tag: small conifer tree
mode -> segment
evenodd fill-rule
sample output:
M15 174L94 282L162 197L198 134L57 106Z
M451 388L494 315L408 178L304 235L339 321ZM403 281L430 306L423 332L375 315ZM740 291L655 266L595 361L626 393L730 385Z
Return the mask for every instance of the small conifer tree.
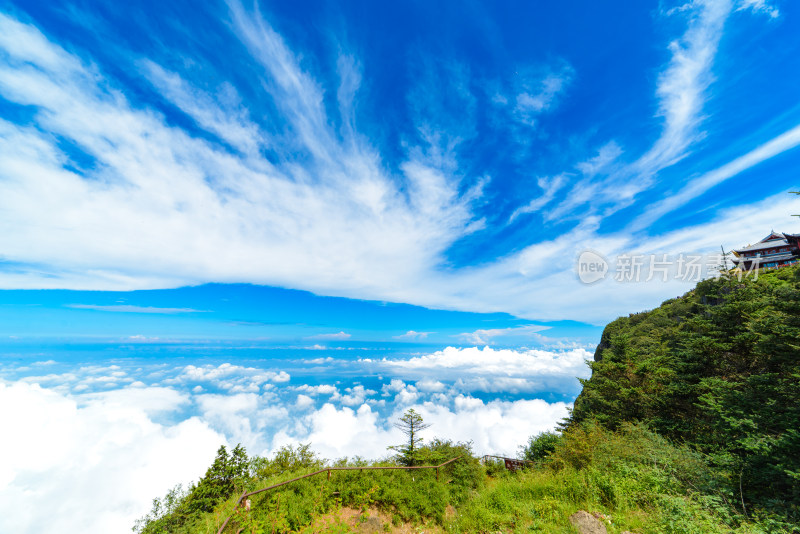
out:
M406 466L411 466L415 465L419 450L423 440L420 436L420 432L430 427L430 424L424 423L422 415L411 408L405 412L398 422L393 425L400 430L408 437L408 441L401 445L390 446L389 449L399 452L398 459L399 463Z

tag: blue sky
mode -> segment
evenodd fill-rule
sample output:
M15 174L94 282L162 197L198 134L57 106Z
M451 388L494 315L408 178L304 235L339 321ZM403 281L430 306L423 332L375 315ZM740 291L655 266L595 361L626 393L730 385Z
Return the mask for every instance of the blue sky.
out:
M400 7L356 1L345 8L330 5L214 3L160 6L137 2L123 9L98 3L5 5L1 102L4 160L4 225L0 287L14 289L132 290L237 283L306 290L319 295L408 304L444 310L505 313L531 320L573 320L599 325L630 310L650 307L690 286L587 289L577 281L572 268L578 252L589 247L611 257L630 251L674 254L731 248L757 239L772 227L794 231L787 189L793 188L799 107L793 92L798 35L791 6L749 1L685 4L632 2L611 8L590 3L577 10L561 6L408 3Z
M101 493L75 492L73 510L102 496L109 503L107 513L92 518L66 514L59 521L100 532L117 530L144 512L153 495L200 475L220 442L245 443L250 451L267 454L284 444L311 441L322 454L379 456L396 438L390 421L410 405L423 412L442 436L474 440L479 453L511 452L529 435L552 426L566 414L604 324L618 316L651 308L690 289L696 280L680 276L679 257L702 257L702 276L713 275L714 254L756 241L771 231L799 232L796 170L800 161L800 10L787 0L726 0L551 3L519 2L228 2L1 2L0 17L0 403L22 409L3 412L3 424L25 427L6 452L30 459L0 469L0 501L16 512L34 490L47 499L76 476ZM87 443L97 443L97 471L37 463L41 438L63 443L63 454L80 457ZM607 277L590 284L578 277L576 262L586 250L607 262ZM42 528L35 516L3 512L0 530L26 532ZM642 281L620 281L613 277L632 255L644 259ZM655 257L667 257L669 272L657 277ZM46 489L34 489L45 474L54 482ZM124 495L108 493L120 485L137 490Z

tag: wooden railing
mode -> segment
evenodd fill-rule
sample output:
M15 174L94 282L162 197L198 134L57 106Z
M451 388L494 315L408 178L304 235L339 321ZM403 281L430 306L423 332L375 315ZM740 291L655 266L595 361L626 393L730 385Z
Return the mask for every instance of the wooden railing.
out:
M239 497L234 506L234 510L240 506L250 496L271 490L308 478L327 472L327 478L329 481L332 471L352 471L357 470L361 471L368 470L407 470L430 469L436 469L436 474L437 482L439 479L439 469L460 459L463 456L458 456L438 465L428 466L374 466L352 467L329 467L260 489L244 493ZM233 512L225 520L217 532L217 534L222 534L233 516Z

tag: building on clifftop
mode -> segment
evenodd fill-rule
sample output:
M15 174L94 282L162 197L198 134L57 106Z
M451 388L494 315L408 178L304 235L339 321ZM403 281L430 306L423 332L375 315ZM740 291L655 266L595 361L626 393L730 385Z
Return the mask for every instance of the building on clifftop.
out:
M800 234L784 234L773 231L758 243L733 251L734 256L733 261L737 268L748 271L760 268L776 268L797 263L800 258Z

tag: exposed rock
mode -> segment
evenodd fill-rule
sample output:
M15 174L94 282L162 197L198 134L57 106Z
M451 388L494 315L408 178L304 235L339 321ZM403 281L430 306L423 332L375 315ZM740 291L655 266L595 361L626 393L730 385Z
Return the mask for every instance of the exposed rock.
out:
M359 522L357 528L357 532L361 534L375 534L384 532L383 527L383 522L378 516L372 516L367 518L364 522Z
M594 355L594 361L598 362L602 360L602 353L604 349L610 348L611 344L610 340L611 336L607 326L602 333L600 342L596 348Z
M569 519L570 523L577 529L580 534L607 534L606 528L601 521L588 512L581 510L570 516Z

